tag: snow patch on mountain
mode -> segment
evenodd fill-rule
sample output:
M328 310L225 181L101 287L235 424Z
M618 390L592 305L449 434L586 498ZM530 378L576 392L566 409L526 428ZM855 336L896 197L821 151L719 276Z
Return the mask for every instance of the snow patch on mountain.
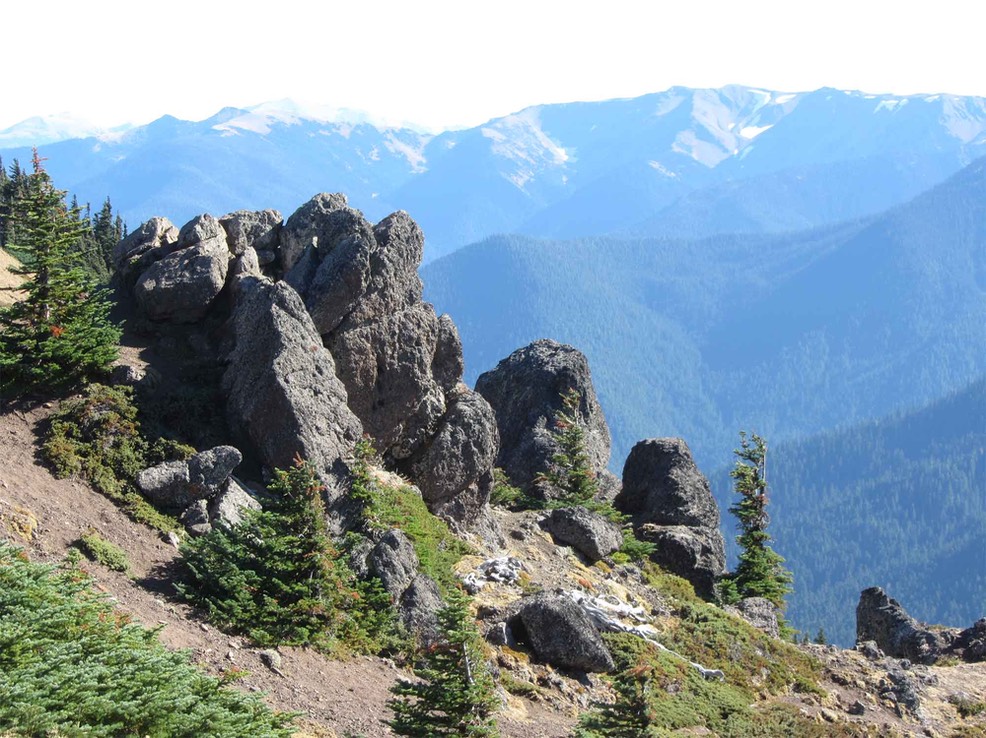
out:
M427 159L425 153L425 147L432 137L420 134L412 134L401 137L396 131L388 130L384 136L384 144L390 152L404 157L410 165L412 173L421 173L427 170Z
M0 131L0 148L11 148L29 146L40 146L67 140L118 134L130 128L130 124L117 127L109 131L97 126L86 120L75 117L68 113L31 117Z
M555 141L543 130L540 118L540 109L535 107L497 120L481 128L481 135L491 141L491 153L510 164L501 174L520 189L544 171L565 166L571 159L569 152L559 143Z
M747 139L753 139L774 126L771 123L770 125L760 126L746 126L740 130L740 136L741 136Z

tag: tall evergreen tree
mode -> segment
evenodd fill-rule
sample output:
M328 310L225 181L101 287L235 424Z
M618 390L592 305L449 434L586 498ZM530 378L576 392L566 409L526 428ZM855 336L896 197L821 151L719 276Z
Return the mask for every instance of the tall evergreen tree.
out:
M763 438L753 433L748 439L745 432L740 432L741 447L733 452L738 457L734 468L730 473L740 500L730 507L730 512L737 517L740 531L737 541L741 549L736 570L728 579L739 597L764 597L782 610L785 606L785 598L792 590L792 574L783 567L784 559L769 546L771 538L768 532L766 461L767 446Z
M425 665L415 672L421 681L399 680L391 690L395 697L388 703L395 715L388 725L399 735L416 737L461 736L469 738L493 738L498 734L492 716L498 706L493 681L482 654L478 632L469 610L467 597L457 590L449 596L447 605L438 613L441 641L428 649L424 655Z
M37 387L66 385L106 370L116 357L121 330L108 319L111 305L106 291L100 289L78 264L75 250L85 231L78 212L65 207L64 192L55 189L35 150L32 174L26 178L24 192L16 194L11 210L8 247L26 263L19 271L27 280L18 288L26 293L25 298L0 311L0 393L17 393Z

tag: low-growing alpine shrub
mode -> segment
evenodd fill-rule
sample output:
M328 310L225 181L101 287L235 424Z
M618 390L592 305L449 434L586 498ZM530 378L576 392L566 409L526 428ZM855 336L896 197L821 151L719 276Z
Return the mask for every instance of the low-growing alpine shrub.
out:
M169 651L159 642L155 632L130 622L127 616L113 610L107 599L91 590L89 577L75 568L46 566L29 562L24 552L0 541L0 734L15 736L167 736L176 738L221 737L289 738L292 716L273 712L257 698L230 688L227 680L207 676L189 664L188 654Z

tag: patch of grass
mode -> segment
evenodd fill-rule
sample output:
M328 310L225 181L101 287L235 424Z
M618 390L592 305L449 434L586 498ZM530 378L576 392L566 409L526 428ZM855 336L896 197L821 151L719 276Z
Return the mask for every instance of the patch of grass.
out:
M125 573L130 570L130 563L126 552L115 544L107 540L94 530L92 528L77 541L76 545L87 558L112 570Z
M0 735L61 736L199 736L203 735L254 736L258 738L288 738L293 734L292 715L272 712L259 698L228 687L235 674L217 679L204 674L190 664L188 653L168 651L158 640L156 633L130 622L126 615L114 611L105 597L92 591L89 578L73 566L59 568L31 563L22 551L0 542L0 695Z
M793 644L769 637L741 619L701 600L656 566L644 566L644 576L650 584L667 595L671 595L671 602L679 619L665 626L659 637L667 647L708 668L722 669L728 683L742 690L750 696L776 694L789 689L804 692L821 692L817 686L821 668L817 661L797 649ZM672 584L672 590L661 587Z
M531 700L537 699L541 693L541 689L535 685L525 681L516 679L507 672L504 671L500 673L499 683L508 693Z
M952 695L949 699L950 703L955 706L960 716L965 719L979 715L986 712L986 701L976 699L968 696L960 695Z
M141 430L131 388L91 384L86 387L81 396L66 401L52 414L40 454L51 466L56 477L63 478L73 476L86 480L95 489L122 507L132 519L163 532L181 531L182 527L175 518L160 512L141 496L134 485L135 476L145 468L165 460L188 457L195 451L190 447L165 440L148 443Z
M472 549L452 533L445 522L430 512L421 496L409 487L380 484L370 477L368 462L373 450L363 441L357 449L357 461L354 467L354 479L351 495L362 503L364 521L371 528L380 530L401 529L411 541L419 560L421 571L435 580L443 594L458 589L458 581L454 573L454 566L463 556L472 553Z

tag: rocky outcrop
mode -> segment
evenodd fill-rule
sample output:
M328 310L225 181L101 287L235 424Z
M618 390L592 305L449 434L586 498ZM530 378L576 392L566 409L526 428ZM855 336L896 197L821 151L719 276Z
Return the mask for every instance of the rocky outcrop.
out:
M446 316L437 317L432 307L422 301L422 285L417 273L423 251L423 234L407 213L397 212L372 227L359 211L349 208L343 195L322 195L313 198L290 217L281 234L281 257L286 279L301 294L318 332L336 360L336 371L346 388L349 404L388 465L410 476L432 510L468 526L474 524L485 507L492 484L491 469L498 444L492 411L482 398L460 385L463 353L453 322Z
M609 652L585 611L571 599L561 594L540 593L523 601L515 618L509 623L511 630L520 642L526 642L534 651L538 658L557 667L588 672L607 672L613 670L614 663Z
M595 394L586 357L575 348L544 338L516 351L478 379L476 389L490 404L495 414L500 437L500 449L495 463L504 469L512 483L530 495L543 497L551 493L535 483L536 477L548 469L552 458L559 450L553 432L555 419L563 409L563 394L573 389L579 394L580 400L577 415L585 430L585 447L593 469L603 477L607 477L606 467L610 459L611 441L609 430ZM603 486L612 486L612 479L606 478Z
M299 296L286 284L248 277L243 280L230 322L232 345L222 383L231 428L238 429L257 452L261 461L270 467L288 468L298 456L315 465L325 486L330 509L341 500L347 488L349 467L346 461L362 434L362 425L348 408L345 388L336 376L332 355L326 350Z
M563 545L570 545L581 553L591 562L595 562L615 552L622 546L623 538L620 526L581 506L554 509L541 523L542 527L551 534L556 541Z
M230 256L225 233L219 223L211 215L200 215L182 227L172 251L145 269L135 284L134 291L139 309L151 320L184 323L194 322L203 317L224 286L229 266Z
M899 602L885 593L880 587L872 587L862 591L856 612L857 643L873 642L888 656L905 659L922 664L933 664L945 656L953 656L969 661L986 661L986 618L981 619L968 629L929 627L910 616Z
M706 479L696 467L686 443L677 437L643 440L634 446L624 465L622 490L614 501L615 508L630 515L638 537L658 545L651 558L667 570L689 580L701 596L711 597L716 579L725 572L725 546L719 527L719 511Z

